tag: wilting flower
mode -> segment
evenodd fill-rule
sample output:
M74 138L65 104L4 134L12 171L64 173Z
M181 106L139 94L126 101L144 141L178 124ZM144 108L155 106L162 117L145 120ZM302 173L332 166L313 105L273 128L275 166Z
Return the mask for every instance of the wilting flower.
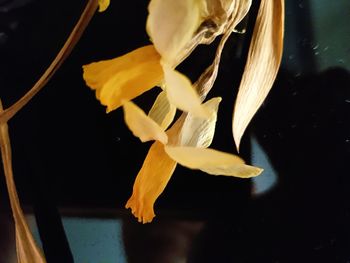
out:
M211 144L214 134L218 108L221 98L214 98L202 104L202 101L211 88L215 80L223 46L228 37L249 10L252 0L151 0L146 28L153 45L144 46L118 58L97 62L84 66L84 78L88 86L96 91L96 96L107 109L107 113L123 105L125 120L129 128L142 142L151 140L155 141L151 147L141 169L136 178L133 189L133 193L126 205L142 223L150 222L154 216L153 206L158 196L162 193L178 163L192 169L199 169L212 175L225 175L246 178L260 174L262 169L246 165L239 157L207 148ZM256 93L260 90L269 91L279 65L282 45L275 45L283 36L279 30L276 38L272 31L283 24L283 0L262 0L249 53L249 64L247 64L240 90L241 94ZM187 57L198 44L210 44L219 34L223 34L214 63L203 73L197 86L199 90L195 89L188 78L174 68ZM158 85L162 90L148 115L130 100ZM249 100L251 109L246 119L244 114L234 118L244 120L238 129L239 134L235 136L237 147L246 124L251 119L251 113L256 111L262 98L254 95ZM252 83L246 80L250 78L263 83L262 87L254 86L256 90L249 90ZM174 118L176 109L186 112L168 129ZM234 111L242 111L242 104L239 100ZM262 48L265 42L272 45L260 52L257 48ZM262 59L267 65L255 66ZM255 73L249 68L254 64ZM266 82L263 75L268 75Z

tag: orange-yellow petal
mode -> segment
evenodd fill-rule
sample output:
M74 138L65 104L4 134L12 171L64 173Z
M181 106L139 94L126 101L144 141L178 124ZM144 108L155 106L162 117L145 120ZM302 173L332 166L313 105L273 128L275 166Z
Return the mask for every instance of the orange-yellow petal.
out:
M237 156L227 153L207 148L203 148L174 146L165 146L165 151L169 156L180 164L186 167L193 169L199 169L207 173L214 175L222 175L238 177L243 178L248 178L256 176L260 174L263 170L257 167L245 165L243 160Z
M99 10L97 11L101 12L105 11L108 7L110 3L110 0L98 0L99 6Z
M141 109L136 105L130 101L128 102L124 102L123 106L124 110L124 115L125 121L127 125L134 135L139 138L143 142L151 140L157 140L165 144L167 143L168 139L167 135L163 129L153 120L144 113L142 109Z
M126 208L131 208L133 215L138 218L138 222L146 223L151 222L155 215L153 207L156 200L163 191L164 190L174 171L176 166L176 162L170 158L164 150L164 145L157 141L156 140L151 147L141 169L138 174L134 183L132 195L126 204Z
M128 101L142 94L155 86L160 84L163 78L163 71L160 62L160 57L152 44L135 50L120 57L114 59L92 63L88 65L83 66L84 73L83 76L87 84L91 89L96 90L96 96L103 105L107 106L107 110L108 112L121 106L124 100Z

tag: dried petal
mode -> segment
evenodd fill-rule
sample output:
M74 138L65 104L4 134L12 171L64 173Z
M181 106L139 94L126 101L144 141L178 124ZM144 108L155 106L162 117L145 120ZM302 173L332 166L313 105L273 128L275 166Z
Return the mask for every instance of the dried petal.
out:
M197 93L193 87L189 79L185 76L177 71L170 68L171 67L163 66L164 72L164 77L166 90L168 98L171 104L175 105L177 108L186 112L190 112L194 115L203 118L210 118L210 112L205 108L201 105L201 101Z
M157 140L165 144L167 143L168 139L166 134L162 128L153 120L149 117L136 105L130 101L128 102L124 102L123 106L124 110L124 116L126 124L135 136L140 138L141 141L144 142L151 140Z
M209 147L212 141L214 136L215 128L217 117L218 106L221 101L221 97L213 98L202 105L206 108L212 113L210 118L206 119L196 117L191 114L187 115L181 130L180 141L180 145L184 146L199 147L204 148Z
M98 0L99 8L99 10L97 11L101 12L105 11L108 7L110 3L110 0Z
M201 1L195 0L152 0L149 5L149 14L147 22L147 31L158 52L161 54L163 60L167 63L173 66L180 50L183 48L192 37L194 33L201 23L200 11Z
M266 97L272 86L278 71L282 57L283 45L284 17L284 0L262 0L260 6L248 55L247 61L238 94L235 106L233 120L233 134L237 148L239 148L240 141L246 128L254 115Z
M163 128L163 130L166 130L173 120L176 112L176 107L173 105L169 103L167 96L165 91L162 91L158 96L151 109L148 114L148 116L156 122L159 126Z
M96 91L96 97L100 100L102 104L107 106L107 110L108 112L121 106L123 100L130 100L142 94L160 83L163 78L163 72L160 63L160 57L152 44L135 50L127 54L117 58L109 60L92 63L88 65L83 66L84 72L83 76L88 86Z
M156 141L151 147L141 169L138 174L134 183L132 195L126 204L126 208L131 208L132 212L139 222L146 223L151 222L155 215L153 207L156 200L164 190L174 171L177 163L169 157L164 150L164 146L160 142Z
M205 148L188 147L180 146L165 146L165 150L168 155L173 159L183 166L193 169L199 169L207 173L214 175L222 175L238 177L243 178L248 178L253 177L258 175L262 172L261 168L245 165L243 160L237 156L230 154L211 149Z

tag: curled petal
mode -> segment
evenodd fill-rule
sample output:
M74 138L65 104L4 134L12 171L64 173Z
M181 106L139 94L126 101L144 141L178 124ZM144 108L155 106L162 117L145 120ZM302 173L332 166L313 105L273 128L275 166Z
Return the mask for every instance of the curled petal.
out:
M238 149L242 137L245 130L251 120L266 97L270 90L276 77L280 64L283 50L284 12L284 0L262 0L260 6L256 21L245 68L236 101L235 106L232 126L235 143Z
M162 91L158 96L151 109L148 114L148 116L156 122L159 126L163 128L163 130L166 130L172 122L174 118L176 111L176 107L172 104L169 103L167 96L165 91Z
M263 170L259 168L247 165L245 165L243 160L237 156L230 154L206 148L186 147L181 147L165 146L165 151L169 156L180 164L186 167L193 169L198 169L210 174L215 175L222 175L238 177L243 178L247 178L254 177L260 174Z
M196 117L191 114L187 115L181 130L180 139L180 145L184 146L199 147L204 148L209 147L213 139L215 131L215 127L217 118L217 113L219 105L221 101L221 97L216 97L204 103L203 106L207 109L212 113L210 118L205 119Z
M84 73L83 76L87 84L91 89L96 90L96 96L102 104L107 106L107 112L115 109L121 106L124 100L128 101L138 96L159 84L160 84L163 78L163 72L160 63L160 57L152 44L135 50L127 54L117 58L109 60L92 63L88 65L83 66Z
M99 8L99 10L97 11L101 12L105 11L108 7L110 3L110 0L98 0Z
M179 109L186 112L189 112L195 116L203 118L210 118L211 114L201 103L200 97L196 91L193 87L189 79L185 76L179 72L167 66L163 66L164 74L165 85L168 98L171 104L175 105Z
M133 215L138 218L138 222L146 223L151 222L155 215L153 207L156 200L163 191L164 190L174 171L177 163L169 157L164 150L164 146L156 140L151 147L141 169L138 174L134 183L132 195L126 204L126 208L131 208Z
M137 106L133 102L129 101L130 102L124 102L123 106L124 110L124 116L126 124L135 136L140 138L141 141L144 142L151 140L157 140L165 144L167 143L168 139L166 134L162 128L153 120L149 117Z
M195 0L152 0L149 5L149 14L147 22L147 30L156 49L161 55L163 60L174 66L174 62L179 53L192 37L194 33L201 23L200 11L201 7L201 1Z

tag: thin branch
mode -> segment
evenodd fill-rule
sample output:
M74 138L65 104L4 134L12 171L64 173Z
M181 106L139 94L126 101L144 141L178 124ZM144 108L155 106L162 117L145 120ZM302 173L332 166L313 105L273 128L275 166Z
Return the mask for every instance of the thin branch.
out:
M98 0L89 0L79 20L73 29L67 40L51 64L40 78L30 90L21 98L15 103L11 106L0 113L0 123L5 123L8 121L20 110L44 87L54 74L59 68L70 53L80 38L86 27L97 9L98 5Z

